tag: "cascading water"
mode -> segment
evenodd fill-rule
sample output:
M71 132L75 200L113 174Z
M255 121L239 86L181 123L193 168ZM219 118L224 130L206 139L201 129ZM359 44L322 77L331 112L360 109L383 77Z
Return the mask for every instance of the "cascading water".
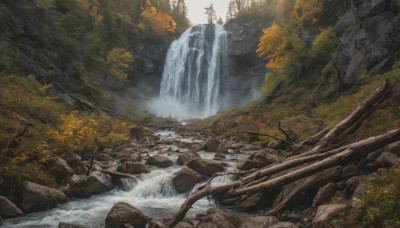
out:
M180 119L198 117L206 117L215 114L222 106L222 100L221 80L228 75L228 71L227 40L227 33L222 26L211 24L195 26L183 33L180 38L174 41L169 49L166 59L160 90L160 97L156 105L149 109L162 116L172 116Z

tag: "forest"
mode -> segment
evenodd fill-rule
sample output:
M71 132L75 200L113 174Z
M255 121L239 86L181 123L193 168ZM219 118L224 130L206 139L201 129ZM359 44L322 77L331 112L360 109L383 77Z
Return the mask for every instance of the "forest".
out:
M11 227L305 227L400 227L400 2L392 0L226 0L224 16L218 11L221 3L213 0L200 9L206 24L197 25L190 22L192 0L0 0L0 226Z

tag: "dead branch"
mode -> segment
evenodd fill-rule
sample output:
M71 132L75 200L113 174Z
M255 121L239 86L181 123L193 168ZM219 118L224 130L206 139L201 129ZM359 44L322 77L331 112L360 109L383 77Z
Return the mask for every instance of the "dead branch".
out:
M292 143L291 143L286 140L270 135L262 133L251 132L245 131L238 131L240 132L235 132L238 133L249 134L263 136L269 137L274 139L282 141L289 145L292 145Z

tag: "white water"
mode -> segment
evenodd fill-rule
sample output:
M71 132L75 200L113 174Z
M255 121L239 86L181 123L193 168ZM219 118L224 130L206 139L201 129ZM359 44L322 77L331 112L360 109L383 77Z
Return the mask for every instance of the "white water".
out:
M174 41L169 48L165 64L160 90L160 94L159 98L150 103L148 107L151 111L163 117L170 116L180 119L184 119L200 117L201 118L216 114L222 105L220 82L226 72L226 65L228 60L227 53L227 33L222 26L216 25L199 25L185 31L180 38Z
M75 199L54 209L47 211L25 215L21 217L13 219L5 220L6 224L4 227L20 227L25 228L32 227L36 228L57 227L60 221L64 222L83 225L91 228L104 227L104 222L107 215L114 204L120 202L125 202L130 204L138 209L148 216L155 218L162 218L171 217L179 208L184 201L188 196L188 194L178 194L172 186L171 181L173 174L183 167L175 165L164 169L153 168L150 173L144 174L140 176L140 180L136 183L128 179L123 180L123 187L104 194L83 199ZM192 206L194 207L188 212L187 217L194 217L199 213L205 213L208 208L215 208L217 207L212 200L202 199ZM219 185L232 181L232 176L222 176L216 178L211 185ZM212 159L215 153L204 152L199 152L200 156L207 159ZM160 132L163 138L178 136L173 132ZM229 166L226 171L232 170L236 162L228 162ZM227 159L234 159L241 155L228 155ZM175 160L178 155L172 154L167 157Z

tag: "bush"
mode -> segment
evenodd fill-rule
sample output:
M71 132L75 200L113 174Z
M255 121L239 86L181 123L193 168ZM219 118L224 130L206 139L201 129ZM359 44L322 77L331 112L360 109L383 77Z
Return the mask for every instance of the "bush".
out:
M329 27L328 29L321 32L316 38L312 45L311 56L311 60L315 63L323 63L327 62L330 58L333 51L335 47L335 38L336 34L333 31L332 27Z

